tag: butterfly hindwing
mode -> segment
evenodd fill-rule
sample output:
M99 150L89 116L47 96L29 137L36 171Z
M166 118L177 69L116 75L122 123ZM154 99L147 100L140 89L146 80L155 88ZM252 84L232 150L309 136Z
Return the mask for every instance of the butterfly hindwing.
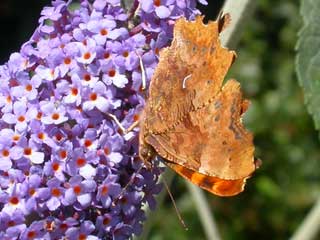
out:
M163 133L155 134L150 133L145 138L146 142L152 146L160 156L171 161L203 174L229 180L239 179L248 177L255 169L253 151L254 153L253 139L251 133L245 130L240 118L247 107L247 102L242 99L239 83L234 80L229 80L222 90L210 104L205 107L190 113L173 128Z
M245 186L246 178L234 180L226 180L220 179L216 177L205 175L187 168L178 164L167 162L165 163L170 167L176 172L183 177L196 185L216 195L223 196L233 196L243 191Z

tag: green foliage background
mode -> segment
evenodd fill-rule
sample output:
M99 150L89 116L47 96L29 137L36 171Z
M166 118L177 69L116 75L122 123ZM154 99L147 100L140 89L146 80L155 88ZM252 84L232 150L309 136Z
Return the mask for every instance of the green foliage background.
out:
M320 193L319 181L320 177L320 152L318 134L315 130L313 121L308 114L304 103L302 90L299 86L295 71L295 48L298 32L302 24L302 20L299 14L300 1L296 0L257 0L257 7L255 13L246 24L239 44L237 48L238 58L228 76L240 81L246 97L250 99L252 104L245 117L245 124L255 134L256 156L263 161L263 165L248 182L245 192L233 198L221 198L206 194L216 220L222 239L230 240L255 239L288 239L300 224ZM204 232L190 195L182 179L176 175L172 184L171 188L183 217L190 230L186 231L182 228L174 210L171 201L167 198L149 218L150 233L146 239L155 240L205 239ZM21 7L24 1L14 0L1 0L0 5L0 23L3 35L0 40L1 48L1 62L7 61L10 52L17 51L19 47L31 34L38 18L42 6L50 1L29 1ZM208 18L214 19L223 1L215 0L208 0L210 4L204 10Z

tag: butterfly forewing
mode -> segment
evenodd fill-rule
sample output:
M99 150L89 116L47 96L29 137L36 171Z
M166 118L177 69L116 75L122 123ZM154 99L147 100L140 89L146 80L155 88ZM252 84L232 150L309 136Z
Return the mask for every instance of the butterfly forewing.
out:
M227 72L235 57L235 53L222 47L218 38L218 23L214 21L205 26L202 21L202 17L198 16L195 21L190 22L183 18L177 20L174 30L174 38L171 46L160 51L160 60L151 81L150 86L148 103L145 109L147 117L145 123L150 132L163 132L175 125L177 121L189 112L201 107L206 104L220 91L222 82Z
M219 33L228 22L228 18L222 18L224 22L212 22L205 26L202 22L202 17L197 17L195 21L189 22L184 19L177 20L174 30L174 39L171 46L161 51L159 64L151 81L150 92L144 111L141 124L140 141L140 157L149 165L156 153L164 159L165 163L182 176L190 181L212 193L222 196L232 196L242 191L246 180L255 171L253 137L244 127L241 121L241 115L248 109L249 101L243 100L239 82L230 80L222 87L223 80L235 56L234 52L227 50L221 46L218 38Z

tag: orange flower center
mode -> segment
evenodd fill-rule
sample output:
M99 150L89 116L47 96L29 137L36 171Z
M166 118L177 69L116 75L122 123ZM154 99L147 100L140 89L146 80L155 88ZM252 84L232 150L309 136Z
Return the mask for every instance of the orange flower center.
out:
M71 58L67 57L64 59L64 63L67 65L69 65L71 62Z
M110 53L109 52L105 52L104 54L104 58L107 59L110 57Z
M90 100L93 101L97 100L97 94L95 93L91 93L90 96Z
M27 155L31 155L32 153L32 149L29 147L28 147L24 149L24 154Z
M108 34L108 31L105 29L101 29L100 32L101 35L104 36Z
M8 227L12 227L15 226L16 223L12 220L10 220L7 224Z
M42 132L39 132L37 135L39 139L43 140L45 136L46 135Z
M36 193L36 190L34 188L30 188L29 191L29 195L32 196Z
M78 240L86 240L87 238L88 237L84 234L79 234Z
M83 58L87 60L90 59L91 55L89 52L86 52L83 56Z
M12 141L18 141L20 139L20 135L14 135L12 139L14 140Z
M6 99L7 103L11 103L12 101L11 97L9 96L8 95Z
M129 56L129 52L128 51L124 51L122 55L125 57L128 57Z
M25 117L22 115L20 116L16 119L20 122L24 122L25 121Z
M59 153L60 158L63 159L67 157L67 151L65 150L61 150Z
M78 89L76 88L72 88L71 90L71 94L75 96L78 95Z
M60 168L60 167L59 163L56 162L52 164L52 168L54 171L58 171Z
M25 88L25 90L30 92L32 89L32 85L31 84L27 84Z
M85 81L90 81L91 80L91 76L89 74L85 74L83 77Z
M107 147L104 148L104 153L107 155L111 154L110 153L110 149Z
M2 154L4 157L8 157L9 155L9 151L6 149L4 149L2 150Z
M36 237L36 232L34 231L29 231L27 235L28 239L32 239Z
M57 133L55 136L55 137L57 141L61 141L63 137L60 133Z
M40 120L42 116L42 112L38 112L36 117L39 121Z
M44 226L45 229L50 232L51 231L53 231L55 223L52 221L46 221L45 225Z
M155 6L159 7L161 4L161 0L155 0L153 1Z
M107 194L109 190L107 186L105 185L104 185L101 190L101 194L104 195L106 195Z
M68 226L67 224L63 223L58 227L63 231L67 230Z
M110 222L111 221L109 217L107 217L103 219L103 223L104 225L108 225Z
M61 191L57 188L53 188L51 191L51 194L56 197L59 197L61 195Z
M78 158L76 161L76 165L79 167L83 167L86 163L86 160L83 158Z
M110 69L108 73L109 77L114 77L116 72L114 71L116 70L112 69L111 70Z
M58 120L60 117L59 113L53 113L52 116L51 116L53 120Z
M81 190L81 186L77 185L73 187L74 193L77 195L81 194L82 188Z
M18 197L14 197L16 196L12 197L11 197L9 201L12 205L16 205L20 202L19 201Z
M90 147L92 145L92 141L88 139L87 138L84 142L85 147Z

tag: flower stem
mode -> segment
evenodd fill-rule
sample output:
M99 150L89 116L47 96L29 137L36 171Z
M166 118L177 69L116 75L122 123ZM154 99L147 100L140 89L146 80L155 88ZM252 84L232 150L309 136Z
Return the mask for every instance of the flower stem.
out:
M290 239L293 240L298 240L302 239L307 240L311 240L316 239L318 233L320 229L320 195L318 199L318 200L308 214L304 219L298 228Z
M229 13L231 16L231 24L221 33L221 37L220 38L223 45L229 48L234 48L238 43L240 39L242 31L245 26L245 23L249 20L253 13L255 9L256 3L256 1L250 0L226 0L222 9L223 13Z
M207 239L211 239L220 240L221 238L210 207L206 199L206 197L203 191L198 187L193 184L188 182L187 186L195 203L196 208L204 230L206 235Z

